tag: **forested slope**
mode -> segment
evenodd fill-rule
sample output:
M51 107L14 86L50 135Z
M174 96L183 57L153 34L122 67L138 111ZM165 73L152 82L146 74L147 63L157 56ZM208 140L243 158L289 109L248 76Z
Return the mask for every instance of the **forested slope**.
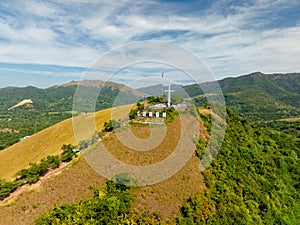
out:
M205 192L192 196L182 208L182 216L178 220L179 224L289 224L293 225L298 223L300 218L299 189L300 172L299 168L300 140L295 137L265 128L253 127L246 121L241 119L236 116L229 109L227 121L228 123L224 142L215 160L210 167L203 172L204 177L207 188Z

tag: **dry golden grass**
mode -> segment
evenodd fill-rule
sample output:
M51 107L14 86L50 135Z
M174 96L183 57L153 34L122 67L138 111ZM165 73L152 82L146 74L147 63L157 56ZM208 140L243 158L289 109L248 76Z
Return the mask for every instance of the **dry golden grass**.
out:
M180 136L180 120L178 116L173 122L169 124L166 135L162 142L158 147L150 151L143 152L134 150L124 145L119 141L114 133L109 136L102 141L107 150L116 158L120 160L125 163L138 166L144 166L149 165L160 162L172 153L175 149L178 143ZM130 127L132 133L137 134L141 137L145 137L142 131L147 130L144 124L140 126L136 125ZM155 129L161 129L158 125ZM146 134L148 137L148 132Z
M136 126L132 126L130 127L131 131L135 137L142 139L146 139L150 137L151 132L148 125L142 125L138 126L138 129L136 129Z
M17 143L4 150L0 151L0 179L12 180L17 172L22 169L28 167L29 162L39 162L43 158L49 155L56 155L61 153L61 146L64 144L71 144L75 145L77 144L74 136L72 124L72 119L67 119L38 133L23 141ZM112 109L108 109L97 112L94 118L94 114L84 114L79 117L83 128L86 122L95 119L96 123L97 129L101 130L104 122L111 119L111 113ZM126 106L118 107L118 110L114 110L115 114L114 113L115 118L120 118L125 115L127 111L131 108L131 104ZM83 139L87 139L91 137L93 133L91 129L82 129L82 133L78 135Z
M153 212L157 211L161 213L164 218L172 219L179 215L180 206L185 202L188 197L203 190L204 188L202 177L199 171L199 166L200 160L194 154L187 164L176 174L165 181L152 185L134 188L134 195L136 196L135 207L138 208L147 208ZM170 155L175 149L178 143L180 136L181 122L178 116L173 122L168 125L166 135L161 144L153 150L144 152L136 151L125 146L117 139L116 134L112 134L104 139L103 143L108 151L116 158L131 165L141 166L145 166L157 163L162 161ZM148 135L148 127L135 125L130 127L132 133L137 134L141 138L145 131L147 137Z
M200 160L194 154L187 164L176 174L170 178L165 181L152 185L139 187L134 189L133 193L136 198L134 204L135 208L139 208L142 210L145 208L150 210L150 212L158 212L166 219L173 219L177 216L179 216L180 208L187 199L192 195L200 192L204 190L205 186L201 175L199 171L199 164Z
M199 108L199 112L202 114L206 115L210 115L211 114L211 110L206 108Z

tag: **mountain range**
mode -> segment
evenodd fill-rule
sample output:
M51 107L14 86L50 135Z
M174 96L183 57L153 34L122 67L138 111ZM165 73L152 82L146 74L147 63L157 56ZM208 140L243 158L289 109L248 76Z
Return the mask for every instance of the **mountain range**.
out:
M4 149L12 144L17 142L20 137L27 136L65 119L77 113L73 111L73 102L76 91L79 84L84 93L88 96L91 95L97 96L98 88L102 87L101 92L97 98L82 99L83 105L87 108L91 108L96 101L95 111L112 107L116 98L118 98L118 104L126 104L133 103L142 98L148 95L160 95L167 87L159 85L135 89L113 82L105 82L97 80L85 80L81 81L72 81L66 84L58 85L43 89L30 86L22 88L10 87L0 89L0 149ZM222 90L224 97L227 106L233 109L236 114L250 121L257 122L271 121L281 119L295 117L300 117L300 73L280 74L265 74L258 72L250 74L232 78L226 78L218 81L184 86L172 84L172 88L176 94L180 95L184 98L192 100L195 105L202 106L206 104L207 99L200 87L204 86L208 89L218 83ZM18 107L14 107L24 101L31 102ZM205 94L214 95L213 91ZM13 106L13 110L8 110Z

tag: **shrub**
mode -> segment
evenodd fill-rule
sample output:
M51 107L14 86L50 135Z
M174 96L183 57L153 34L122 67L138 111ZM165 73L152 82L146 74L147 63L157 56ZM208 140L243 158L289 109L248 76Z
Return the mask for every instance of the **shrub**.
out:
M120 123L114 120L109 120L109 121L104 123L104 127L102 131L105 132L110 132L114 130L115 129L119 128L121 125Z
M21 183L19 182L8 182L0 179L0 200L2 200L7 197L21 185Z
M66 145L64 144L61 149L62 149L63 152L62 152L60 160L63 162L68 162L72 160L74 155L77 155L75 154L77 153L72 150L75 149L75 146L74 146L70 144Z

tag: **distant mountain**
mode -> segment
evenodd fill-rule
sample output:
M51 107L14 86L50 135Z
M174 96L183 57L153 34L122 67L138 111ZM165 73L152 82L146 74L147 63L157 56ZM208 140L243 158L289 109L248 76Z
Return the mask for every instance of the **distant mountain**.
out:
M282 74L265 74L258 72L234 78L228 78L218 81L224 95L227 106L231 107L236 113L245 118L254 121L259 121L276 119L280 118L300 116L300 73ZM205 97L197 84L182 87L199 104L203 104L205 101ZM214 84L214 82L208 82L203 85L209 86Z
M148 86L150 87L144 87L136 89L137 91L145 93L153 96L157 96L162 94L164 93L165 95L165 90L169 89L168 88L168 86L164 86L161 84L157 84L159 85ZM176 92L180 91L182 88L182 86L176 84L172 84L170 88Z
M40 89L35 87L30 86L22 88L15 87L11 87L5 88L0 89L0 110L5 110L17 104L25 99L31 99L33 102L33 106L35 110L48 111L71 111L72 109L73 97L76 91L77 85L79 84L85 88L89 92L93 92L97 93L100 86L103 86L99 95L96 106L96 110L111 107L111 103L117 95L121 93L125 96L124 99L124 103L128 102L129 104L134 99L139 98L145 95L145 94L124 85L112 82L105 82L98 80L84 80L82 81L72 81L66 84L56 85L49 88L44 89Z
M51 87L53 88L64 87L74 86L78 86L79 84L83 86L94 88L106 87L110 87L113 89L118 89L123 91L127 91L135 95L140 96L144 96L144 93L129 87L125 85L113 82L109 82L98 80L90 80L74 81L74 80L67 83L59 85L55 85Z

